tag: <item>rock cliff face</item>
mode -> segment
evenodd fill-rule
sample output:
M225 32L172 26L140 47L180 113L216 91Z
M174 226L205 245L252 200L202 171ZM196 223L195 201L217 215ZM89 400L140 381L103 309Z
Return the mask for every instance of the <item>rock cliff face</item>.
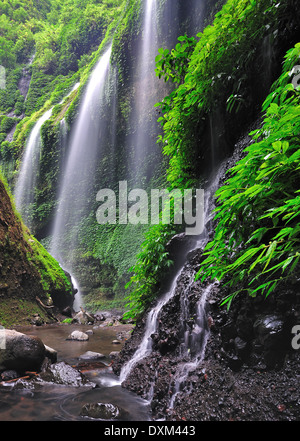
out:
M6 186L0 178L0 324L6 327L17 324L29 324L33 317L39 315L45 321L51 321L52 309L42 307L49 305L53 300L53 305L60 308L72 304L73 298L72 286L68 277L56 262L29 232L16 212Z
M288 283L268 298L243 296L237 297L229 309L220 306L221 302L229 293L225 284L202 284L199 280L191 285L191 276L197 272L201 263L203 250L199 248L190 252L177 280L174 294L161 310L157 318L157 328L151 336L152 351L134 365L123 383L124 387L151 401L154 419L181 420L193 421L214 420L218 421L237 420L249 421L260 420L298 420L300 412L300 401L297 395L297 384L300 373L300 351L292 347L293 327L300 324L300 287L299 282ZM114 372L119 375L124 365L133 358L142 341L147 325L149 309L137 323L131 338L126 343L113 365ZM223 171L229 168L242 153L242 143L236 147L235 153ZM200 322L198 305L206 292L208 293ZM197 325L208 331L207 338L203 346L202 333L197 331ZM210 222L207 226L210 236L214 230L214 222ZM177 236L170 242L179 249L178 239L185 240ZM204 349L199 358L198 347ZM225 174L219 178L221 183L225 178Z
M224 287L216 285L211 289L206 306L206 316L209 333L203 360L199 363L195 363L192 344L189 351L182 353L182 346L184 341L182 307L182 301L186 296L191 271L196 269L201 257L201 250L197 250L186 264L177 282L176 293L159 314L157 331L152 336L152 353L135 365L122 386L150 400L154 419L198 421L225 421L232 420L253 421L298 420L300 411L300 403L297 384L300 373L300 350L292 349L292 329L295 324L300 324L300 309L299 286L287 286L273 298L266 301L261 296L255 299L243 297L237 299L230 309L220 308L220 302L227 293ZM114 370L118 375L122 367L134 354L144 336L147 314L137 325L132 336L114 362ZM194 327L197 305L205 288L200 283L196 283L188 295L189 308L188 320L190 327Z

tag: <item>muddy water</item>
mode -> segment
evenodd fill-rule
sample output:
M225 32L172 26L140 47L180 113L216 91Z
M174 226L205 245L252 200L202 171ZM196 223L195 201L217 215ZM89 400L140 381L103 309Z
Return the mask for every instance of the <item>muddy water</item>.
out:
M95 387L73 387L48 383L34 385L29 382L24 384L19 380L19 384L0 386L0 421L55 421L59 420L70 421L79 421L90 419L79 415L82 408L85 403L111 403L120 409L119 421L146 421L150 419L148 403L120 386L119 379L113 374L109 365L111 361L109 357L110 352L120 350L124 343L116 345L111 342L116 339L118 332L129 330L127 326L108 327L95 329L90 326L68 325L50 325L52 326L16 328L18 331L30 335L35 335L42 339L44 344L56 350L58 354L58 362L63 361L72 365L78 363L80 355L88 351L100 352L107 357L103 360L104 368L84 372L88 379L94 383ZM73 330L85 331L89 329L93 329L93 333L86 342L72 341L65 340Z

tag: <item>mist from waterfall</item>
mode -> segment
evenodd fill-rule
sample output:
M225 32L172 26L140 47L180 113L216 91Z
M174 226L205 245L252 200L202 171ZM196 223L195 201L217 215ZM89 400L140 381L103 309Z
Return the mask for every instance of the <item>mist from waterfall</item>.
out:
M25 148L17 181L16 183L14 192L16 207L22 216L24 221L28 228L31 228L32 224L32 204L34 203L35 193L35 188L39 173L40 163L40 154L42 145L41 130L42 125L52 116L52 108L44 113L35 124L27 142Z
M142 40L139 48L135 73L136 79L135 93L130 126L134 129L129 141L132 153L131 162L131 177L134 177L135 183L140 183L140 177L143 173L145 169L145 162L151 148L156 141L155 136L151 137L151 125L154 119L153 114L154 105L158 100L158 95L157 90L158 80L155 76L155 58L158 52L157 17L157 0L145 0L144 5L144 13L142 25Z
M31 131L28 139L26 143L17 180L15 185L14 192L15 201L17 210L19 211L25 223L30 230L32 228L33 206L35 199L35 188L39 178L40 164L40 159L42 147L42 139L41 130L44 123L52 117L53 106L43 114L38 120ZM69 97L72 92L78 88L80 83L76 83L68 94L63 99L59 104L62 104L67 97ZM61 123L60 127L62 127L65 134L65 122Z
M95 195L91 190L96 170L97 157L102 144L107 138L108 129L105 120L101 117L105 103L106 86L109 84L111 44L98 61L88 81L78 112L78 116L71 130L69 137L69 143L59 186L58 203L51 235L50 253L70 272L72 272L72 258L71 253L77 243L77 234L80 222L88 213L89 205Z

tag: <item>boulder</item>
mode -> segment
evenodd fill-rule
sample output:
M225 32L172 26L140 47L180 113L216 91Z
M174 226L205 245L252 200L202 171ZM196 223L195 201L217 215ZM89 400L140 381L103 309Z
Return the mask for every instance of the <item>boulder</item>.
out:
M66 339L67 340L81 341L85 341L89 340L89 336L85 333L81 331L76 330L72 332Z
M83 354L78 358L81 360L99 360L105 358L105 354L104 356L103 354L91 351L87 351L87 352Z
M0 359L0 371L11 370L15 370L19 372L30 371L39 371L46 355L46 350L44 344L38 337L26 335L17 331L2 329L1 332Z
M81 410L80 415L96 419L107 420L112 420L118 417L120 411L118 407L113 405L114 404L106 403L108 404L100 403L88 403L83 406Z
M83 325L92 324L94 323L94 319L90 314L83 310L79 312L74 316L73 321Z
M62 310L62 314L67 317L72 318L72 310L70 306L68 306Z
M46 357L53 363L55 363L57 360L57 351L52 348L48 346L44 345L45 347L46 352L45 353L45 357Z
M254 331L256 339L255 343L263 348L264 358L266 364L268 368L274 368L278 363L281 364L282 362L282 357L284 357L285 341L284 324L284 320L280 317L276 315L266 315L258 318L254 324Z
M113 359L114 359L119 356L120 352L118 351L112 351L109 355L110 358Z
M35 326L39 326L43 325L44 321L40 316L39 314L34 314L33 318L31 320L31 324Z
M13 370L7 370L1 373L3 374L0 374L0 377L2 381L10 381L10 380L18 378L20 375L17 371Z
M87 385L91 385L94 387L78 370L72 367L64 362L59 362L48 367L46 371L40 374L40 377L43 381L70 386L79 387Z

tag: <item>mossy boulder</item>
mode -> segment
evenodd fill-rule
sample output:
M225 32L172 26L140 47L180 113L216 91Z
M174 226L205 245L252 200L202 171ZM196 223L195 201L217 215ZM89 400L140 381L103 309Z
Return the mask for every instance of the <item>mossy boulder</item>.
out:
M70 279L57 262L31 234L22 221L14 206L13 200L3 179L0 174L0 306L0 323L4 326L8 327L20 322L18 317L22 310L24 323L28 323L28 315L39 313L48 316L47 311L42 305L47 305L48 299L52 298L55 306L61 308L73 304L73 289Z

